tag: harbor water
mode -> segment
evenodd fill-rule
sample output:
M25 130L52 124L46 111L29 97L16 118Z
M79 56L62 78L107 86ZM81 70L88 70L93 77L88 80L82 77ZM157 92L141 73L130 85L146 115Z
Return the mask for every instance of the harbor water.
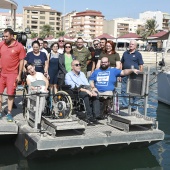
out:
M57 170L118 170L170 170L170 128L169 124L170 120L170 106L157 102L157 91L156 78L154 74L149 78L151 79L150 86L148 115L157 119L159 123L159 129L165 132L165 138L164 140L150 146L149 147L137 148L118 149L92 152L86 153L73 153L69 155L61 156L56 155L49 158L47 154L44 158L29 159L25 159L17 149L14 145L14 140L9 141L8 139L0 138L0 170L23 170ZM142 114L143 110L142 107L138 109ZM154 72L154 66L151 70L151 73ZM169 91L167 88L167 92Z

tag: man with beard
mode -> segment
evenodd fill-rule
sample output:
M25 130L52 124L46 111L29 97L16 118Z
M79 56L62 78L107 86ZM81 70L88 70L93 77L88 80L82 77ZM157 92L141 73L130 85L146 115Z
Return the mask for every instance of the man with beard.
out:
M84 46L83 42L84 44L84 42L82 38L80 37L77 38L76 46L73 50L73 54L76 58L76 59L80 61L81 66L81 70L87 77L87 66L91 61L91 57L92 59L90 51L85 47Z
M13 118L11 114L13 102L14 100L14 96L17 85L18 82L21 81L21 75L23 68L24 61L23 59L25 58L26 54L25 50L21 43L20 43L14 39L14 33L12 29L8 28L6 29L5 29L3 34L4 40L5 41L1 42L0 49L1 63L1 67L0 86L0 94L2 94L3 93L5 88L7 88L8 102L8 109L7 120L8 122L12 122L13 120ZM2 95L0 95L0 117L2 117Z
M109 99L105 99L108 97L106 96L113 96L113 91L115 90L115 86L114 86L117 79L117 77L128 75L134 72L136 74L138 74L140 71L136 69L129 69L121 70L116 68L112 68L111 69L109 60L107 57L103 57L101 60L101 64L100 68L95 70L92 74L89 80L90 82L91 87L93 91L95 91L99 93L99 96L104 96L105 100L103 102L103 106L101 110L101 119L107 106L109 106Z
M95 70L91 76L89 80L90 82L91 88L99 92L99 95L112 95L115 88L114 85L116 81L116 78L120 76L123 76L131 74L133 71L136 74L140 73L139 72L139 70L133 69L128 69L122 70L115 68L111 68L110 65L109 59L107 57L103 57L101 60L101 64L100 68Z

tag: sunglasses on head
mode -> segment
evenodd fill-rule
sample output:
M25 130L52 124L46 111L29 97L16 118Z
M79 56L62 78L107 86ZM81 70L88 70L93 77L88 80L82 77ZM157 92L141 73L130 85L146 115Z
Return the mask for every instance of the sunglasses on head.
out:
M64 42L64 40L59 40L59 42Z
M74 64L74 66L77 66L75 67L81 66L80 62L79 64Z
M71 48L71 46L65 46L65 48Z

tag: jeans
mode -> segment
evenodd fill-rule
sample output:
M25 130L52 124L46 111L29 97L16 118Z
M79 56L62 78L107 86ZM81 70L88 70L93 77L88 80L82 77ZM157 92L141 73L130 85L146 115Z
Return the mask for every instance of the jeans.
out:
M83 99L85 104L86 110L86 115L88 119L92 117L99 117L100 113L100 107L99 96L95 96L91 97L85 92L80 92L79 95L79 97ZM90 103L92 102L92 107Z
M126 92L127 88L127 84L128 76L126 76L122 78L121 89L122 103L122 107L128 107L129 104L128 97L129 96ZM132 108L136 109L138 107L135 106L137 99L137 97L133 97L131 98Z

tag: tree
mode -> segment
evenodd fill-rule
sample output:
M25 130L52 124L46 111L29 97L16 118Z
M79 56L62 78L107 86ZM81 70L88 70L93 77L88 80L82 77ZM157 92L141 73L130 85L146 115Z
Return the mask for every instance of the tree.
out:
M54 36L54 31L52 31L52 27L50 25L46 24L47 25L43 25L42 30L40 32L40 37L42 38L46 38L50 36L50 35L53 36Z
M145 24L145 30L141 32L141 37L142 35L143 39L147 39L147 37L156 33L157 33L157 30L156 30L158 26L156 21L153 19L149 19L151 20L147 20Z
M56 38L61 37L59 36L64 36L65 34L65 32L64 31L60 31L56 33Z
M39 35L37 33L33 32L31 32L31 39L35 38Z

